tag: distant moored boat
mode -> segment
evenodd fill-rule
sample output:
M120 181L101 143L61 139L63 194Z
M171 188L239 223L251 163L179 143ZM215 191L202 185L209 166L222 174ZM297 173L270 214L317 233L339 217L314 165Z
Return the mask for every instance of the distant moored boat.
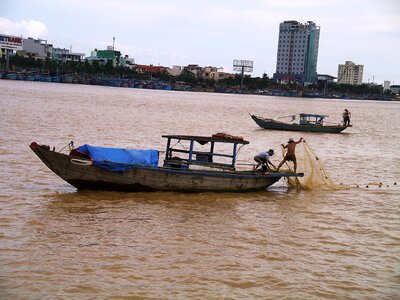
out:
M278 119L265 118L254 115L251 115L252 118L261 128L275 130L298 131L318 132L325 133L339 133L352 125L346 126L339 124L333 124L327 125L323 123L327 115L301 113L301 114L294 115L288 116L292 119L292 123L288 122L283 122L276 120ZM295 122L297 115L299 120Z

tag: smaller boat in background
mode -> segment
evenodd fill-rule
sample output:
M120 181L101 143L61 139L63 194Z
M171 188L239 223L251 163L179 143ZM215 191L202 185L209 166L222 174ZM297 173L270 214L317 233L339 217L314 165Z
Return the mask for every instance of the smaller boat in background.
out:
M276 119L265 118L254 115L251 115L252 119L262 128L275 130L298 131L319 132L326 133L339 133L352 125L345 126L341 123L337 124L325 122L325 118L329 116L320 114L312 114L302 113L279 118L291 118L291 121L285 122L279 121Z

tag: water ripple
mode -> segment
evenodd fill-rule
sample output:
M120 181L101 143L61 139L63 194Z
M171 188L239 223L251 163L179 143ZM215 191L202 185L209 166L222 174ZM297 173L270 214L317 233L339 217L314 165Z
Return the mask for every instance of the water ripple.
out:
M289 299L397 299L400 294L399 252L400 248L400 214L399 195L400 161L397 153L400 137L400 123L398 103L303 99L156 91L61 84L29 83L0 80L0 236L0 298L9 299ZM41 163L27 147L34 140L60 149L73 139L77 144L90 143L95 145L138 148L151 146L164 151L161 134L210 134L223 131L244 136L252 143L240 152L240 163L251 162L255 153L262 149L274 147L278 153L279 145L289 137L298 138L300 134L260 130L249 117L247 112L276 116L297 113L292 107L300 107L305 111L328 114L338 119L345 105L354 113L352 122L364 130L350 129L346 134L330 135L307 133L301 134L322 158L333 179L351 186L349 190L329 191L288 189L283 181L265 191L245 194L227 193L182 194L178 193L127 193L78 191L57 177ZM369 125L380 121L382 130Z

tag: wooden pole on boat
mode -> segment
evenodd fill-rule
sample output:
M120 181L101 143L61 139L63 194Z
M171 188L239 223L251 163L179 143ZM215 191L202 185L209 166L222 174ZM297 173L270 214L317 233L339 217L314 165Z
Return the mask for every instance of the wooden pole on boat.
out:
M234 143L233 149L232 162L232 166L234 169L236 162L236 155L237 143Z
M189 164L191 164L193 159L193 155L194 141L192 140L190 140L190 144L189 155L189 159L188 157Z

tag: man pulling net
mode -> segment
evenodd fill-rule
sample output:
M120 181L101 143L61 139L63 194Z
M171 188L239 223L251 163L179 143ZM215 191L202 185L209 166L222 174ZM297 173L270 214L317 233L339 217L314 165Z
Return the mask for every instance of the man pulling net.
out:
M302 138L303 144L302 142L303 147L299 147L296 150L296 171L304 173L304 177L288 178L288 185L291 187L295 187L305 189L326 189L331 190L346 189L350 188L348 186L341 184L336 184L329 175L322 161L316 154L308 143ZM291 165L288 164L288 160L286 158L288 151L288 147L282 147L282 153L284 158L281 163L278 168L280 168L284 163L288 167L289 171L293 171ZM294 139L289 139L292 141Z

